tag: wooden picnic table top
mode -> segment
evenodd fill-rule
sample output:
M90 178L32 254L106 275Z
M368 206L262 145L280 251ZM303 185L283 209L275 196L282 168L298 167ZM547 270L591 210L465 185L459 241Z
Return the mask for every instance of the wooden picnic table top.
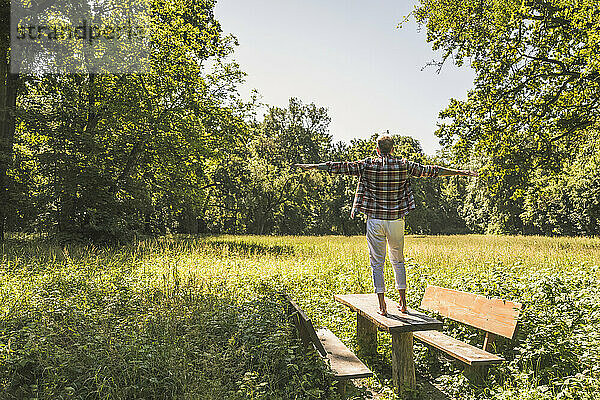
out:
M409 332L431 330L441 330L443 325L442 322L423 313L410 309L405 313L400 312L398 308L398 303L386 297L385 299L387 307L388 315L384 316L377 313L379 306L377 295L373 293L371 294L357 294L335 295L334 299L339 302L346 305L371 321L379 328L390 333Z

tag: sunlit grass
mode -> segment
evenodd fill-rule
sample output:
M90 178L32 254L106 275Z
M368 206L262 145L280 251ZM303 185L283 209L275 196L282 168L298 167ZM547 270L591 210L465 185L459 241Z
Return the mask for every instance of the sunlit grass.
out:
M24 339L11 339L11 335L23 335L29 323L38 339L47 334L50 342L60 334L83 341L107 340L111 347L111 326L137 326L138 332L147 332L149 326L161 326L163 338L170 332L182 332L177 320L194 321L193 326L225 305L245 305L285 289L305 308L316 325L327 326L351 347L355 345L355 317L347 308L333 302L335 293L367 293L373 291L365 237L330 236L310 237L225 236L167 237L146 240L118 248L76 245L61 246L36 239L11 239L0 252L0 315L5 331L1 334L0 353L5 361L16 357L15 346L23 346L20 351L35 351L35 345ZM418 307L424 286L433 284L521 301L529 306L522 335L517 344L522 347L554 342L550 332L559 332L575 342L573 357L581 357L581 372L570 364L563 369L590 379L597 377L597 372L585 372L585 368L600 358L584 349L600 346L596 332L600 325L597 283L600 279L600 238L562 238L465 235L461 236L406 236L405 245L410 307ZM545 399L536 385L543 373L517 379L528 367L529 359L518 352L511 364L493 371L490 385L511 398L519 398L527 391ZM377 376L366 383L372 390L388 392L389 337L380 334L380 348L383 358L370 363ZM202 398L200 388L211 384L188 378L198 372L190 371L167 384L149 383L153 388L187 386L183 391L193 398ZM568 348L557 342L545 350L544 362L561 363L561 356ZM480 338L474 333L449 324L448 328L475 344ZM449 387L460 388L465 384L443 367L438 373L449 380ZM69 377L44 377L57 387L45 393L58 393ZM420 354L417 361L421 372L430 371L430 356ZM124 353L106 348L107 353L125 357L119 365L126 365L132 350ZM146 372L136 371L122 382L138 382ZM557 383L569 378L562 372L549 372ZM10 384L9 368L1 378L0 389ZM386 284L393 289L392 271L386 266ZM540 333L533 329L541 323L552 328ZM197 306L202 318L184 311ZM514 343L505 342L504 352L513 351ZM163 344L165 355L177 349ZM53 355L46 354L42 358L51 364ZM66 343L63 351L73 351L72 344ZM77 326L82 320L94 326ZM100 352L104 345L96 343L94 348ZM568 309L571 303L577 304L578 310ZM96 313L100 322L96 327L93 317ZM71 353L66 359L75 362L76 357ZM202 347L202 338L196 338L196 345ZM206 304L194 305L195 297ZM135 337L120 336L136 342ZM119 371L105 372L109 377ZM108 384L95 382L91 387ZM458 398L466 394L458 389ZM558 393L555 386L548 393ZM388 296L397 297L392 289Z

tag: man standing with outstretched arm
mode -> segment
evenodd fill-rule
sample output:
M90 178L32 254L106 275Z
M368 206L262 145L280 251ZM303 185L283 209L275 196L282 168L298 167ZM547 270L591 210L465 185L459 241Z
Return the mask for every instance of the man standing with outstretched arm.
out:
M381 135L377 140L377 158L369 158L353 162L329 162L318 164L294 164L306 170L317 169L333 173L360 176L354 200L351 216L354 217L356 210L367 215L366 235L375 291L378 295L380 314L387 315L387 310L384 297L385 287L383 270L386 253L386 239L390 255L390 261L393 267L396 287L400 296L400 311L406 314L406 276L403 252L405 223L404 218L409 211L415 208L414 196L410 184L410 177L429 177L458 175L463 176L477 176L477 172L466 170L456 170L433 165L424 165L404 159L399 159L392 156L394 144L393 138L388 135Z

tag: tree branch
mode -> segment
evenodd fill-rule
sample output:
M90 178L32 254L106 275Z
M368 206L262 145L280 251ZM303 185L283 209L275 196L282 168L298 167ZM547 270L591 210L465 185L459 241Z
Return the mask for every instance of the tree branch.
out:
M559 66L561 70L560 75L569 75L577 77L581 77L581 73L570 71L565 64L565 63L559 60L553 59L546 57L533 56L526 54L520 54L521 56L532 60L544 62Z
M566 131L558 135L553 137L550 139L550 143L552 143L560 139L573 133L578 130L587 128L588 127L594 124L594 121L588 120L580 122L580 123L573 126Z
M137 160L139 153L141 152L143 143L139 141L134 144L132 149L130 150L125 167L115 182L113 190L116 191L122 183L130 174Z

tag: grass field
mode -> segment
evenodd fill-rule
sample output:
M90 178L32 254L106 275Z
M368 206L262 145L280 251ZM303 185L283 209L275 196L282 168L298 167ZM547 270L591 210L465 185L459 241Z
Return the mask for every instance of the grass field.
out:
M166 237L117 248L71 245L64 247L33 239L11 239L2 248L0 259L0 398L80 399L155 398L209 399L228 398L338 398L329 371L314 354L305 352L293 337L276 292L286 289L301 305L317 325L326 326L352 348L354 344L355 317L347 308L333 302L333 293L371 293L372 285L364 237L290 237L212 236L208 237ZM484 387L472 387L460 373L460 368L422 346L415 346L418 374L437 384L449 398L516 399L595 399L600 397L600 239L488 236L407 236L405 244L410 306L417 307L427 283L520 301L526 305L516 341L501 340L496 350L509 361L491 369ZM363 381L350 395L354 398L395 398L391 386L390 335L380 334L378 358L366 361L377 376ZM470 343L480 345L484 337L478 332L445 320L445 330ZM386 284L394 286L390 265L386 267Z

